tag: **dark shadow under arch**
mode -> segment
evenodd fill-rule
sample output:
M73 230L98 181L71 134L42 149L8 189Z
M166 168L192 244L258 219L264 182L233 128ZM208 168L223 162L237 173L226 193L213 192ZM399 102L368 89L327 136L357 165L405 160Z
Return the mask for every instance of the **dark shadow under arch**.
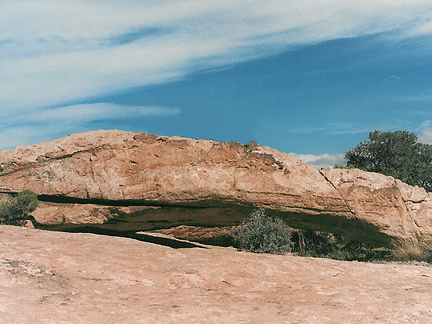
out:
M137 240L143 242L151 243L165 246L176 249L187 248L202 248L207 249L204 246L185 241L179 240L178 239L145 234L141 232L123 231L118 231L105 229L97 227L90 226L81 227L71 228L62 231L64 232L75 233L88 233L100 235L113 236L128 238Z

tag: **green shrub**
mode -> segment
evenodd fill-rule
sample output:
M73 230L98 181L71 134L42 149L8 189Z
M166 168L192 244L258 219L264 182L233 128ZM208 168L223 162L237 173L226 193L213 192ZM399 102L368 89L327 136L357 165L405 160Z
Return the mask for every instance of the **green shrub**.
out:
M231 235L239 245L239 249L251 252L260 253L283 254L291 251L292 246L291 237L291 231L283 220L276 218L271 218L267 216L265 210L262 208L251 213L249 217L241 222L239 226L230 232Z
M260 253L283 254L288 252L292 252L300 256L327 258L346 261L375 261L392 260L391 255L392 251L387 248L373 244L357 241L343 235L309 230L290 230L287 224L280 219L268 217L264 209L259 209L252 212L250 216L242 221L239 226L230 231L230 235L234 240L238 249L250 252ZM426 259L425 253L432 251L432 238L427 242L430 248L427 252L425 246L422 242L423 252L421 259ZM431 257L432 253L427 255Z
M29 190L24 190L12 198L7 200L0 204L0 224L13 225L22 225L25 221L29 219L29 214L37 208L39 203L37 198L37 194Z

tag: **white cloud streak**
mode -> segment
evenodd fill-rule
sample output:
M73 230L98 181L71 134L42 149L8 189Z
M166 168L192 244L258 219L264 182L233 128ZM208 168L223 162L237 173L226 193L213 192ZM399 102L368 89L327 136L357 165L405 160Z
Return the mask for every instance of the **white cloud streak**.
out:
M298 133L309 133L322 132L326 134L333 135L339 135L356 134L368 132L370 131L370 126L356 124L350 123L334 123L332 124L324 125L320 127L316 127L305 125L300 126L296 128L291 129L291 132Z
M100 119L113 119L133 117L154 116L166 116L179 114L181 110L174 108L138 106L123 106L111 103L97 103L95 104L85 104L68 106L51 109L47 109L39 111L35 111L25 116L24 120L28 123L43 122L57 122L78 124L79 123ZM16 116L6 120L6 122L18 123L24 116ZM0 125L5 123L3 120Z
M276 0L260 1L250 0L154 1L76 1L20 0L0 2L0 74L0 113L12 109L28 110L37 107L58 105L132 87L164 82L179 78L196 69L217 67L275 53L287 47L319 42L332 39L370 34L399 29L399 35L408 35L404 28L409 27L409 36L431 34L430 22L432 3L425 0L413 1L367 0L362 2L299 0L286 1Z
M402 97L396 98L397 100L409 102L432 102L432 97L431 95L427 95L421 94L419 95L415 95L406 97Z
M61 123L55 123L61 119L77 131L84 123L109 116L145 116L155 114L168 115L179 112L174 109L153 107L123 107L110 104L75 105L70 104L134 87L160 83L179 79L196 70L218 68L252 59L266 56L301 45L312 44L334 39L360 36L391 31L400 38L431 36L432 3L427 0L367 0L361 1L327 0L323 1L309 0L233 0L181 0L149 1L77 0L73 1L33 0L0 1L0 140L10 146L16 144L22 133L40 139L58 133ZM14 136L9 135L13 126Z
M143 106L123 106L112 103L96 103L94 104L81 104L48 109L35 109L23 115L12 114L3 116L0 122L0 127L8 127L13 125L22 123L24 121L27 123L58 122L76 124L101 119L99 120L115 119L133 117L156 116L168 116L180 114L180 109L175 108Z
M431 144L432 146L432 131L431 124L432 126L432 121L428 120L426 121L424 121L420 126L418 130L420 133L419 137L418 135L419 141L420 142L426 144Z
M320 169L324 167L334 166L339 164L341 165L345 165L347 161L344 157L343 153L339 154L331 155L327 153L319 155L305 154L293 154L295 155L301 159L304 163L312 164L313 165L318 169ZM294 153L289 153L292 154Z
M3 149L10 149L17 145L28 144L33 144L44 141L50 140L54 137L63 136L68 133L73 133L86 130L85 124L92 121L112 120L126 118L152 117L156 116L163 117L177 115L181 113L180 109L163 107L131 106L122 106L111 103L97 103L95 104L88 104L74 105L48 109L36 109L20 114L11 114L0 119L0 142Z

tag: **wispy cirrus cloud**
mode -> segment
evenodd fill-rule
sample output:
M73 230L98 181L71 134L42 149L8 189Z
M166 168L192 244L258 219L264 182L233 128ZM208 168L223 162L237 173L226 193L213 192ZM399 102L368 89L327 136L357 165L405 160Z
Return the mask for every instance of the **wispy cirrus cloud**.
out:
M370 132L375 130L386 131L392 131L404 129L411 129L417 126L401 118L398 120L391 123L387 122L356 122L343 122L323 124L322 126L318 126L302 125L291 129L291 132L296 133L301 133L305 134L314 133L323 133L321 134L340 136L345 135L362 134L362 133L366 135ZM424 113L419 111L415 112L409 111L410 114L415 113L420 114Z
M0 120L0 143L2 143L2 149L10 149L23 143L30 144L48 140L54 137L85 130L84 125L95 120L99 121L115 119L149 117L167 117L177 115L181 113L180 109L176 108L143 106L123 106L111 103L96 103L92 104L85 104L75 105L46 109L34 109L22 114L4 114Z
M37 0L0 1L0 127L0 139L12 146L23 133L43 139L65 127L58 120L75 126L74 131L80 130L80 125L108 116L142 116L151 112L169 115L175 111L169 108L125 107L106 104L84 105L71 105L85 102L89 99L126 90L130 88L178 80L197 70L221 68L228 65L266 56L300 46L332 40L387 32L400 39L415 37L428 39L431 34L432 3L427 0L410 1L406 0L374 0L356 1L330 0L323 1L239 0L200 1L190 0L144 1L83 0L69 1ZM360 131L355 129L333 127L327 131L339 134ZM9 136L12 128L16 136Z
M58 105L132 87L158 83L180 78L195 69L215 67L272 54L288 47L347 37L352 37L395 30L402 36L408 37L403 27L410 26L409 36L430 34L431 3L425 0L415 1L376 1L348 2L340 0L318 1L282 1L278 0L260 1L243 0L231 1L150 1L143 2L129 1L50 1L19 0L0 2L0 54L2 58L0 65L0 111L7 109L31 109L35 107Z
M345 165L347 161L345 158L343 153L339 154L329 155L331 154L326 153L318 155L306 154L301 154L289 153L295 155L301 159L304 163L306 163L314 165L317 169L322 169L320 168L338 165Z
M317 126L302 125L291 129L291 132L296 133L313 133L317 132L332 135L339 135L356 134L368 132L371 130L369 125L364 125L349 123L332 123L327 125Z
M28 123L58 122L74 124L77 124L98 119L113 119L133 117L156 116L165 116L176 115L180 113L180 110L176 108L144 106L125 106L112 103L95 103L93 104L83 104L60 107L33 111L24 116L16 116L14 115L1 121L0 120L0 125L11 124L20 122L24 119Z
M420 135L418 136L420 142L426 144L431 144L432 146L432 121L428 120L422 123L417 130L417 133Z
M394 98L397 100L409 102L432 102L432 95L418 94L419 95L415 95L402 97Z

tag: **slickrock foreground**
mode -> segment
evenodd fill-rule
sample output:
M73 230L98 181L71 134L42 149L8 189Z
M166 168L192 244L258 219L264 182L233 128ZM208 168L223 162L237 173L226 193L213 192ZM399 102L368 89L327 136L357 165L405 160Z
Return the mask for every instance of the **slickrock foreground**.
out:
M409 323L432 324L432 268L420 265L374 264L284 256L267 255L239 252L231 248L210 247L204 248L174 248L127 238L54 232L7 226L0 226L0 323L28 323L101 323L105 324L132 323L207 323L306 323L310 324L361 323Z
M387 245L392 238L432 233L432 195L419 188L408 186L390 177L358 170L316 169L295 157L252 142L246 145L233 142L220 142L117 131L97 131L74 135L49 142L0 152L0 193L15 193L25 189L35 191L44 203L32 214L38 223L60 229L76 226L95 225L113 230L152 230L183 225L212 227L236 225L256 207L265 207L288 222L291 227L343 234L359 240Z

